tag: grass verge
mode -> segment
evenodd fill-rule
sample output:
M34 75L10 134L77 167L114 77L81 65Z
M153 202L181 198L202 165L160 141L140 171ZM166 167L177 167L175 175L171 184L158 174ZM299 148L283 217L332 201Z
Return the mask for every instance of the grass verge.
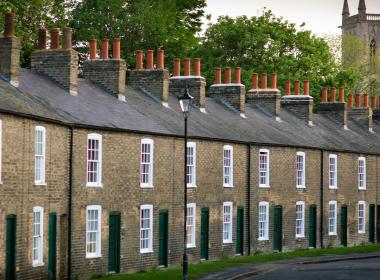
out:
M216 261L211 261L195 264L190 264L189 271L189 278L194 279L208 273L222 269L227 267L250 263L259 263L296 258L321 256L331 254L342 255L358 253L367 253L380 251L380 244L372 244L370 245L365 245L353 247L325 248L323 249L299 250L291 252L281 253L259 254L251 256L244 256ZM131 274L121 274L98 277L95 279L108 280L162 280L181 279L182 275L182 270L181 266L176 268L162 269L154 269L150 271Z

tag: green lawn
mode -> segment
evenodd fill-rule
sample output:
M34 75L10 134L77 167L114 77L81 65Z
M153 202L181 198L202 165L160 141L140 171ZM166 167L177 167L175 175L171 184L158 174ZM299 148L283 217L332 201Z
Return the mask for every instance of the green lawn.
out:
M332 254L342 255L356 253L364 253L380 251L380 244L375 244L373 245L365 245L347 248L344 247L340 248L332 248L304 250L300 250L292 252L282 253L261 254L257 254L253 256L246 256L238 257L216 261L212 261L195 264L190 264L189 273L190 279L194 279L207 273L231 266L249 263L259 263L280 260L304 257L313 257ZM181 267L176 268L162 269L155 269L150 271L131 274L120 274L108 276L104 276L96 279L109 280L160 280L181 279L182 273Z

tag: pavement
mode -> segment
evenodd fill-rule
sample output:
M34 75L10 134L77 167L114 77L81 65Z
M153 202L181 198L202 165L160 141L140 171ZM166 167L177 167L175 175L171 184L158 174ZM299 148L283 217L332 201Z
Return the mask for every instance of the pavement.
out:
M289 279L296 280L300 279L316 280L320 279L325 280L340 280L347 279L352 280L361 279L376 280L380 279L380 252L357 254L343 255L328 255L316 257L309 257L292 259L276 261L259 264L243 264L213 272L198 279L199 280L245 280L249 279L266 280Z

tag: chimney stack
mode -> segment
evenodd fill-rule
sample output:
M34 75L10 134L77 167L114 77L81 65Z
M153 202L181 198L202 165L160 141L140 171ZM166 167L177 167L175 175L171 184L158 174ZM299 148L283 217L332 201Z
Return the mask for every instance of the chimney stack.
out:
M225 67L224 72L224 83L221 83L219 75L219 68L217 68L215 80L215 84L211 85L209 91L211 97L218 100L222 103L227 107L237 113L239 112L242 117L245 117L245 86L241 82L241 67L235 67L235 72L234 76L235 78L234 83L231 83L231 67Z
M40 31L40 40L39 44L41 48L33 53L32 52L31 61L32 70L38 73L49 77L69 92L73 96L77 95L78 57L77 52L72 49L72 32L70 28L65 28L63 31L63 44L61 49L59 46L59 28L52 28L50 31L50 49L44 49L44 43L43 32Z
M137 52L137 59L140 60L141 58L141 64L136 65L138 67L130 72L129 79L130 84L134 87L163 105L163 106L168 107L169 91L169 71L164 68L165 64L165 57L163 49L158 49L156 54L157 59L156 68L154 66L154 50L148 50L147 52L146 69L143 68L142 61L142 51ZM175 58L173 76L180 76L180 60L177 58Z
M372 109L368 107L368 94L363 94L363 103L361 107L360 102L360 94L355 94L355 107L349 109L348 114L349 120L354 122L357 123L367 126L370 132L373 132L372 125L373 120L372 119L373 115L372 114Z
M113 96L117 97L120 101L125 101L125 94L126 62L120 58L120 39L116 37L113 41L113 59L109 59L109 40L103 37L100 59L96 59L96 40L90 40L90 59L83 62L83 76L97 85Z
M180 60L179 58L175 58L174 65L174 71L173 76L178 76L182 75L180 73Z
M322 103L319 104L318 109L318 114L324 115L327 118L343 126L344 129L347 129L347 105L344 100L344 88L342 87L339 88L339 99L336 103L336 90L333 86L330 90L330 103L327 102L327 89L325 88L322 89Z
M262 81L260 90L258 87L258 74L254 73L252 77L252 89L247 92L246 96L247 104L264 112L273 116L276 120L280 121L280 100L281 96L280 92L277 88L277 74L272 72L271 77L271 88L267 88L267 74L262 72L261 78L262 76Z
M0 71L6 80L7 79L13 86L18 87L19 83L19 62L20 52L21 46L20 39L14 36L14 14L8 11L5 15L4 37L0 37Z

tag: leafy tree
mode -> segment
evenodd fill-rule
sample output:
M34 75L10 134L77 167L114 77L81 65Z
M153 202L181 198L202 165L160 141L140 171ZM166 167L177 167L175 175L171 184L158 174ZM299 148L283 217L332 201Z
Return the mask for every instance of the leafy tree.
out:
M35 0L31 1L17 0L0 0L0 11L11 11L15 13L15 33L20 38L22 43L21 56L21 64L24 68L30 66L30 57L31 53L37 46L38 30L40 26L44 26L48 28L56 27L61 28L67 26L70 16L70 10L74 4L74 0ZM3 31L4 21L4 17L0 15L0 26L1 32Z
M166 50L167 62L171 62L175 56L189 52L199 41L195 34L201 30L201 20L204 14L205 0L141 0L137 1L131 0L84 0L78 4L73 13L73 19L71 24L74 29L74 39L78 46L85 46L85 42L91 38L95 38L99 40L106 37L111 39L118 36L122 37L122 52L128 63L134 65L134 52L139 49L156 49L160 47ZM86 47L78 51L87 52Z
M251 73L256 72L278 73L279 87L283 89L286 80L311 80L311 91L317 102L320 98L320 90L326 79L336 71L336 64L327 43L321 38L316 37L309 31L297 31L296 26L280 17L274 16L270 10L264 10L260 16L248 18L243 15L234 19L227 16L219 17L217 23L209 25L202 42L192 55L202 57L203 65L203 73L209 82L214 80L213 67L236 66L242 67L242 81L249 90L251 83Z

